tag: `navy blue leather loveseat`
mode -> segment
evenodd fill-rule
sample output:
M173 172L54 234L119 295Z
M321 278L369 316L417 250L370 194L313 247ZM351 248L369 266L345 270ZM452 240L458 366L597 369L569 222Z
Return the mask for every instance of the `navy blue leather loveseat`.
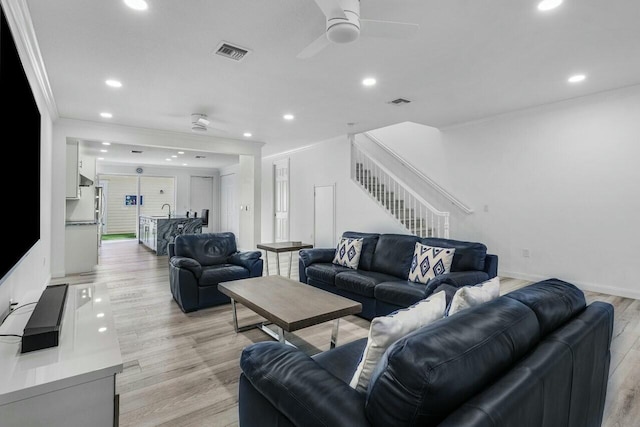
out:
M173 297L184 313L204 308L231 302L229 297L223 294L217 289L217 285L221 282L261 276L263 272L263 262L260 251L249 251L241 252L237 250L235 235L230 232L216 233L186 234L177 236L174 243L169 247L169 257L170 286Z
M487 247L481 243L439 238L423 238L413 235L363 233L350 231L342 234L344 238L363 238L363 244L357 270L332 264L336 249L332 248L327 249L319 248L300 250L299 255L299 281L360 302L364 308L359 316L370 320L374 317L388 314L398 309L407 307L428 296L443 283L461 286L480 283L497 276L498 260L497 255L487 254ZM407 281L416 242L420 242L426 245L456 249L451 267L451 272L437 277L424 284Z
M603 302L594 302L587 306L582 292L574 286L557 279L550 279L526 287L436 321L401 338L390 346L377 365L366 393L350 387L349 383L368 339L354 341L310 357L298 349L276 342L263 342L250 345L243 350L240 363L242 370L239 385L239 427L392 426L493 427L599 427L602 421L610 362L610 350L614 317L613 306Z

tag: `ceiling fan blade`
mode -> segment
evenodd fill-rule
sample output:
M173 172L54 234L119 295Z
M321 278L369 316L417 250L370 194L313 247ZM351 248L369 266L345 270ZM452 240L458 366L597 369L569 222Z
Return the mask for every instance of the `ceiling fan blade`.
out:
M417 32L419 28L418 24L384 21L362 19L360 20L361 26L361 35L367 37L375 37L399 39L408 39L414 36Z
M341 18L346 19L346 16L342 7L337 0L314 0L319 7L322 11L325 16L329 18Z
M309 58L313 56L319 52L331 43L328 39L325 32L323 34L302 50L296 57L300 59L305 59Z

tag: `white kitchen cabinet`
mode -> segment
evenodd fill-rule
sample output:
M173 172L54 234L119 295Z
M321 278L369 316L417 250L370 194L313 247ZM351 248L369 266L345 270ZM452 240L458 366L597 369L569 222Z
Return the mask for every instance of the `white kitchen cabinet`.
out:
M91 272L98 263L98 226L96 221L68 221L65 228L65 273L68 274Z
M80 195L79 178L79 143L77 142L67 142L66 151L66 199L79 199Z

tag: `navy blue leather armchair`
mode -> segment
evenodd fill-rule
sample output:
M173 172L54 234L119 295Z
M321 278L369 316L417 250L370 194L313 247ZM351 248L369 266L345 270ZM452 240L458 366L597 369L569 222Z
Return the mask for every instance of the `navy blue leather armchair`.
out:
M241 252L237 250L235 235L230 232L217 233L187 234L177 236L170 250L169 268L170 272L170 286L173 297L184 313L230 302L230 298L219 292L216 286L221 282L262 276L263 268L263 262L260 251L247 251Z

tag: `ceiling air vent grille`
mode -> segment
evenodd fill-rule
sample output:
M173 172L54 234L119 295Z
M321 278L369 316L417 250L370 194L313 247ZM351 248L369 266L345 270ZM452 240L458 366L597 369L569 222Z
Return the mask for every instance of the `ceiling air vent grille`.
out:
M394 105L402 105L410 103L412 101L402 98L397 98L397 99L390 101L387 103Z
M202 155L196 155L195 158L200 159L206 158L206 156Z
M136 150L131 150L131 153L138 154L140 154L144 151Z
M250 53L250 50L236 46L226 42L222 42L215 51L215 54L223 56L231 59L237 61L241 61L246 55Z

